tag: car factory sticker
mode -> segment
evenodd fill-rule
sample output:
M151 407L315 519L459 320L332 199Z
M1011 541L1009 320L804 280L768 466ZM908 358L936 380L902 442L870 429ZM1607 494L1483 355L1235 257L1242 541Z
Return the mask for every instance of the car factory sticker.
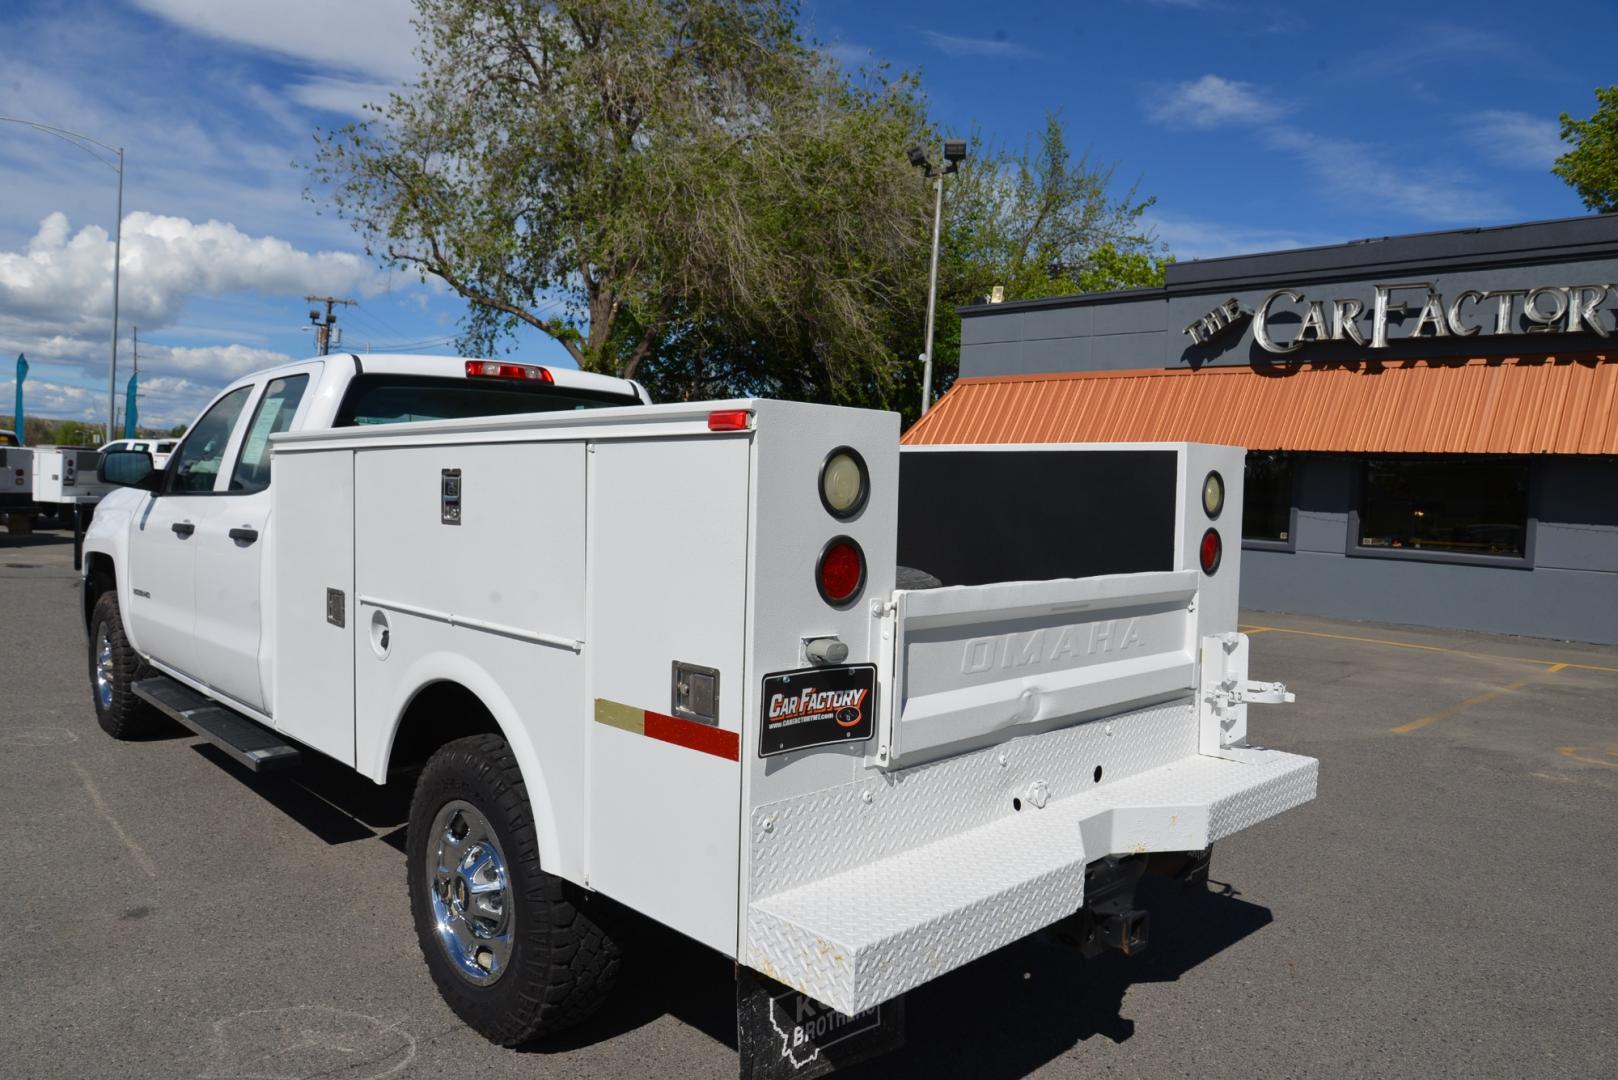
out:
M876 671L874 664L836 667L820 667L765 675L763 682L760 757L811 747L866 740L875 733Z

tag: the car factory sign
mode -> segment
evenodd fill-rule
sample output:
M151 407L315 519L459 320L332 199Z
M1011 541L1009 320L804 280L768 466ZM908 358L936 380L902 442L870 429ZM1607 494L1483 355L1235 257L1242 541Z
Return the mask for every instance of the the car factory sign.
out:
M1281 288L1272 292L1250 313L1233 297L1187 326L1183 332L1201 346L1251 316L1255 342L1270 353L1286 354L1316 342L1344 342L1378 350L1402 340L1486 335L1541 334L1593 334L1606 338L1615 328L1601 306L1610 296L1618 300L1618 285L1599 284L1487 290L1465 289L1448 297L1434 290L1428 281L1375 285L1369 311L1361 298L1311 299L1298 288ZM1390 340L1390 319L1414 315L1414 325ZM1282 334L1276 315L1299 319L1296 331Z

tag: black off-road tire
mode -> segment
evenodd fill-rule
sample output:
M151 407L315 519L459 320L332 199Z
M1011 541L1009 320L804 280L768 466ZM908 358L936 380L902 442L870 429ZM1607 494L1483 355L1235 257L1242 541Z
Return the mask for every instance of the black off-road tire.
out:
M557 1034L586 1020L599 1009L612 989L622 960L619 946L587 908L593 907L587 893L542 869L532 812L517 761L502 737L486 734L457 739L438 750L423 767L413 795L407 837L407 883L419 944L435 984L449 1007L469 1026L497 1045L512 1046ZM440 811L456 800L470 804L491 824L509 876L516 920L511 954L502 974L488 986L474 985L459 974L437 936L428 864L434 822Z
M116 592L110 588L97 599L91 615L88 652L88 671L90 687L99 725L108 735L121 740L134 739L152 734L163 727L163 717L146 702L135 696L132 690L133 683L151 675L151 669L129 643L125 634ZM100 653L103 634L110 653L110 669L107 673L111 696L104 700L98 676L101 665Z

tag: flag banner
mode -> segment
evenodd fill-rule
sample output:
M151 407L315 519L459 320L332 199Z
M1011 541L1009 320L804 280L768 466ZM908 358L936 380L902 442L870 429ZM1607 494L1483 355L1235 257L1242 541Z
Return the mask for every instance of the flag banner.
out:
M132 374L128 382L125 402L123 437L127 439L136 438L137 424L137 383L138 375Z
M24 383L29 367L24 354L19 354L16 367L15 388L15 399L13 419L16 434L20 445L27 445L24 409Z

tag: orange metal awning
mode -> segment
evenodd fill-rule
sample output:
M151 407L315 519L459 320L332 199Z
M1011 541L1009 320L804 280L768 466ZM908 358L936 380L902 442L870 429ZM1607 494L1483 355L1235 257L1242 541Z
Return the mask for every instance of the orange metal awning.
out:
M1066 373L960 379L903 438L905 444L1191 441L1270 449L1329 452L1618 455L1618 355L1586 354L1578 356L1365 362L1261 372L1249 367Z

